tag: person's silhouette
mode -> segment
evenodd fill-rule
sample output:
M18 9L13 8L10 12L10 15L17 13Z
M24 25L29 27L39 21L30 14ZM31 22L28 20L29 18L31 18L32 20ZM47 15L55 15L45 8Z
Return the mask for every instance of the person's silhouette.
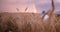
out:
M19 11L19 8L16 8L17 11Z
M45 14L45 10L42 10L42 14Z
M44 15L46 14L45 10L42 11L43 19L46 20L50 17L48 15Z

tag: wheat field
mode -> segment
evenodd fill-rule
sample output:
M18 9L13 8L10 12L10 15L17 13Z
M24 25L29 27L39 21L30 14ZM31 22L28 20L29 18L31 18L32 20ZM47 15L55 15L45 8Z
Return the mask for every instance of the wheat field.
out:
M51 15L50 19L46 20L47 21L42 21L41 16L41 14L37 13L0 13L0 32L60 32L60 14L55 14Z

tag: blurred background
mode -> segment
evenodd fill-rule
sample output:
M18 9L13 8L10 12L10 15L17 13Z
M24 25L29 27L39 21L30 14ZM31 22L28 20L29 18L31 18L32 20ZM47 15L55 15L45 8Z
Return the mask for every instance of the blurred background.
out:
M42 10L48 11L47 10L51 9L51 0L0 0L0 12L9 12L13 13L17 12L15 13L20 12L29 12L32 13L30 12L35 13L41 13ZM60 13L59 10L60 12L60 0L54 0L55 7L55 11L56 13Z

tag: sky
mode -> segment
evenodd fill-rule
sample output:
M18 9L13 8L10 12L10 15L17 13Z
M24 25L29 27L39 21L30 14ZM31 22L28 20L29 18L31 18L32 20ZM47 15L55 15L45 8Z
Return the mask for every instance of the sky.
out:
M25 12L35 12L33 11L38 12L39 12L43 10L47 10L51 9L51 0L0 0L0 12L17 12L17 8L16 10L17 7L19 9L18 13L19 12L24 12L27 7L27 11ZM60 9L60 0L54 0L55 7L55 11L59 11Z

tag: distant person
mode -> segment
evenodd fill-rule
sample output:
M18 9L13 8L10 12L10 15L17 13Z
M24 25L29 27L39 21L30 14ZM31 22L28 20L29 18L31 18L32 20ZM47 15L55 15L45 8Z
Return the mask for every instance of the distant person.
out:
M20 9L16 8L17 11L20 11L18 10Z
M28 7L26 7L25 11L27 11Z
M45 10L44 9L42 12L43 19L46 20L50 17L46 14Z
M44 11L43 9L42 14L45 14L45 10Z

